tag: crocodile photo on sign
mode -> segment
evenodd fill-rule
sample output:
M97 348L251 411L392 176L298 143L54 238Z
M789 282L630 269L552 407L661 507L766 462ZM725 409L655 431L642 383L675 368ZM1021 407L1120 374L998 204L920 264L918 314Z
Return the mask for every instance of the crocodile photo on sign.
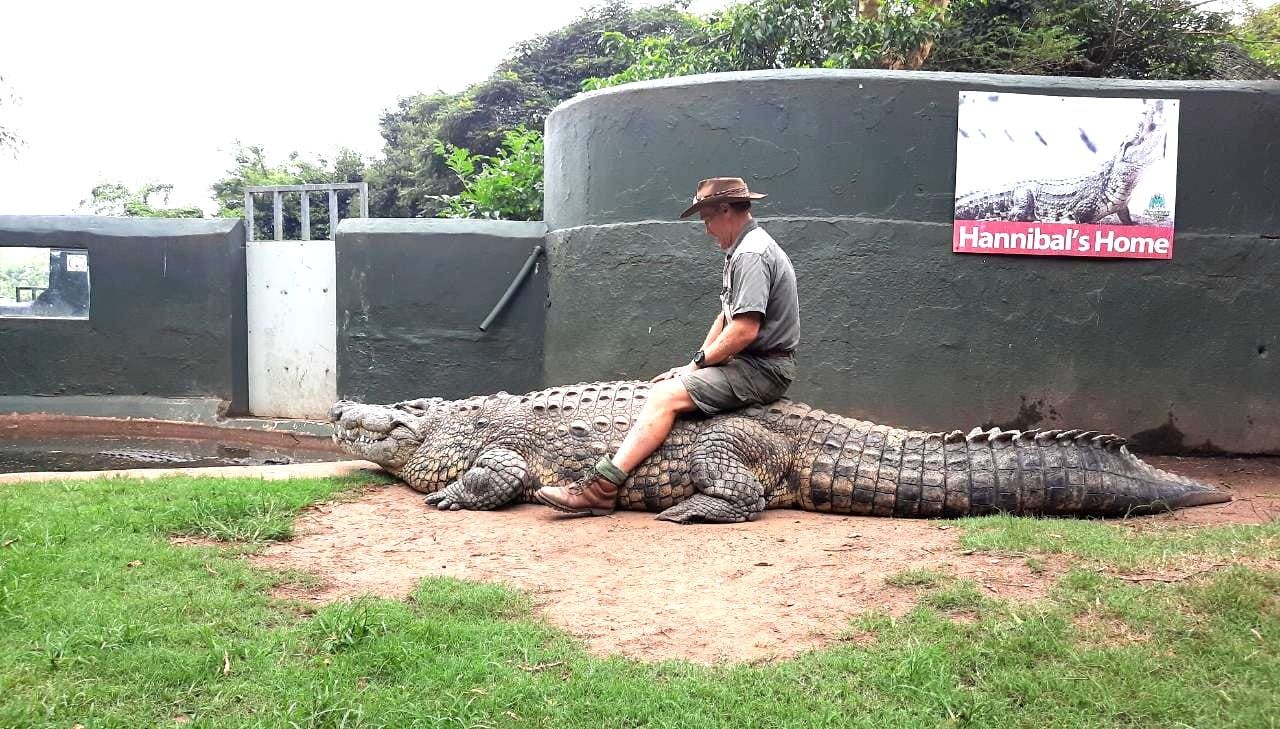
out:
M1166 157L1168 136L1167 101L1147 100L1141 105L1141 113L1122 142L1088 173L1075 176L1024 180L988 188L962 189L964 182L958 179L955 218L959 220L987 220L1024 222L1101 223L1110 216L1121 225L1135 225L1129 200L1150 166ZM973 168L975 182L986 179L986 174L996 174L1010 164L1039 160L1032 155L1040 145L1049 146L1044 137L1037 131L1026 129L1038 141L1026 146L1017 146L1003 159L982 159L983 164L962 165L964 169ZM1077 154L1091 156L1100 151L1083 129L1078 129L1078 137L1068 142ZM959 144L963 146L971 134L961 125ZM1003 135L1010 135L1008 129L1001 129ZM980 128L977 133L987 136Z
M956 517L997 513L1034 516L1120 517L1230 501L1232 496L1211 486L1152 467L1131 454L1120 437L1082 430L982 430L927 433L896 428L832 414L787 399L718 416L681 416L658 451L633 470L619 491L618 508L658 512L657 518L675 522L740 522L757 518L764 509L790 508L843 514L906 517ZM600 456L618 446L651 389L648 382L582 383L519 395L502 394L451 401L431 397L384 406L337 402L330 413L335 442L352 455L377 463L416 490L429 494L426 502L441 509L490 510L514 502L531 502L540 487L575 483Z

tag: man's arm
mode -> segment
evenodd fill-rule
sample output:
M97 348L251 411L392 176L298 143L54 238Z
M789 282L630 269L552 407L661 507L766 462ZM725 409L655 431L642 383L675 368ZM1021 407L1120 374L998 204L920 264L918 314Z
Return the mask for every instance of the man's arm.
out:
M709 349L712 344L720 335L724 328L724 319L723 314L717 314L701 347L699 348L705 352Z
M722 363L748 346L756 337L763 320L763 314L756 312L744 312L734 317L727 327L723 327L723 315L718 315L702 348L705 358L703 367ZM693 372L700 368L691 362L683 366L673 368L653 378L650 382L658 382L675 376L681 372Z
M704 366L721 364L744 349L756 339L763 320L763 314L756 312L744 312L735 316L710 344L703 347L705 359Z
M721 335L724 330L724 319L723 315L718 313L715 318L708 332L700 349L706 353L708 349ZM697 368L691 362L685 365L672 368L654 377L650 382L658 382L675 376L679 371L684 370L692 371Z

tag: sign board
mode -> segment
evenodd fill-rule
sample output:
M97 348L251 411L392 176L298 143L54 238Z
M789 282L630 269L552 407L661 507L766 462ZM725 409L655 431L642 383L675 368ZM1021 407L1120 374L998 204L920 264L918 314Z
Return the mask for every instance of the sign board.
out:
M964 91L959 94L955 216L953 228L953 252L960 253L1170 259L1173 254L1178 115L1178 100L1154 99L1068 97Z

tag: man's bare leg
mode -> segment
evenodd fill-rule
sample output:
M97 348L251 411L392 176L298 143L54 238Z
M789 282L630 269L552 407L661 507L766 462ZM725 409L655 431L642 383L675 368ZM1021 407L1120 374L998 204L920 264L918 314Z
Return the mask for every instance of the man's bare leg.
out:
M621 470L629 473L657 449L667 437L679 413L695 411L697 407L680 379L672 378L656 383L652 388L635 422L626 435L618 451L611 459L614 465Z
M616 503L618 488L631 470L640 464L660 446L669 433L678 414L695 410L696 406L679 378L669 378L655 384L616 454L602 470L599 466L588 472L588 477L577 483L566 487L544 487L537 492L537 500L556 509L578 516L607 514L612 512Z

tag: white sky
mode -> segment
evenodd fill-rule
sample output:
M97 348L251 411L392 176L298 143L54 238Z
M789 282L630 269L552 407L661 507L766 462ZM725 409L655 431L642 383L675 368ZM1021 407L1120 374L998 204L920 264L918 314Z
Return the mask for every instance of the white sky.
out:
M0 151L0 214L73 214L99 181L120 181L133 187L152 180L176 185L169 205L195 204L214 212L209 186L231 168L235 142L262 145L273 162L296 150L307 156L326 155L345 145L369 156L381 151L378 117L404 96L439 90L457 92L486 77L516 44L569 23L594 3L590 0L337 2L322 0L185 2L40 0L6 4L0 29L0 96L14 96L0 104L0 125L15 131L24 142L15 155ZM690 9L703 13L725 3L700 0Z
M98 182L116 181L135 186L151 181L174 184L170 205L197 205L214 212L209 186L230 168L235 141L263 146L273 162L296 150L309 157L329 155L342 145L372 156L381 150L377 119L402 96L439 90L455 92L486 77L515 44L564 25L580 15L593 0L447 0L334 2L330 0L221 0L213 2L122 0L38 0L7 3L0 28L0 97L14 96L0 103L0 125L17 133L23 142L15 155L0 151L0 214L65 214L83 211L79 206ZM700 14L727 4L729 0L695 0L689 9Z

